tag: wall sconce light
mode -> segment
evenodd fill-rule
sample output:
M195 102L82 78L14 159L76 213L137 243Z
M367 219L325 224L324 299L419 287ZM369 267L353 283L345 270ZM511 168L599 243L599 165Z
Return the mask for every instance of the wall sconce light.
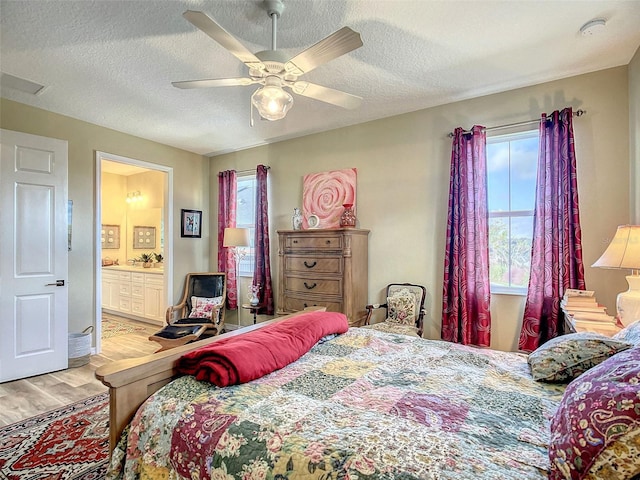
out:
M142 201L143 197L140 191L135 191L127 194L126 202L129 203L134 203Z

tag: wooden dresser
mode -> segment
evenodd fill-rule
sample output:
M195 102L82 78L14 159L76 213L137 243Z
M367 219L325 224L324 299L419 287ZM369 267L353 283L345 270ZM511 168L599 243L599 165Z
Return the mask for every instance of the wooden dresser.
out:
M310 306L325 306L328 311L342 312L347 315L350 325L362 325L366 315L365 307L368 302L368 230L349 228L337 229L279 230L279 280L277 314L286 314L301 310Z

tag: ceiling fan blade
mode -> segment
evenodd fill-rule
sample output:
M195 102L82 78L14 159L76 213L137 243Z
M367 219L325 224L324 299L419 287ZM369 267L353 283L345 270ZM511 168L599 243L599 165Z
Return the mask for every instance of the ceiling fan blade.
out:
M315 84L304 81L296 81L291 87L292 91L297 94L321 101L347 109L353 109L357 108L361 105L362 101L361 97Z
M260 70L265 68L261 60L259 59L234 37L203 12L188 10L183 13L184 18L206 34L215 41L228 50L241 61L246 64L249 68L254 68Z
M363 46L360 34L348 27L344 27L337 31L300 53L290 60L285 65L285 70L289 73L297 75L301 75L310 71L323 64Z
M187 81L172 82L172 86L183 89L202 88L228 86L247 86L256 83L260 83L261 80L256 80L249 78L228 78L224 79L210 79Z

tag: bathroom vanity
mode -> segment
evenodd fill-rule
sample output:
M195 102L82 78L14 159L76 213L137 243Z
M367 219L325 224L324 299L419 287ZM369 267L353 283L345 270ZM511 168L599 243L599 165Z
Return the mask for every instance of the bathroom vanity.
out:
M102 309L106 312L160 325L164 325L166 308L164 290L164 270L160 268L145 268L136 266L120 265L102 267Z

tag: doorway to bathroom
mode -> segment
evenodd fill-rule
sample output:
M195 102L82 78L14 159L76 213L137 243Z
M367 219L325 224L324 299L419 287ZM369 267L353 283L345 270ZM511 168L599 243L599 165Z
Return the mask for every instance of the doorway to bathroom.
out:
M96 354L102 350L103 330L109 327L102 322L104 318L120 317L147 325L160 327L163 323L165 309L170 303L169 296L172 286L173 178L173 168L103 152L96 152L96 316Z

